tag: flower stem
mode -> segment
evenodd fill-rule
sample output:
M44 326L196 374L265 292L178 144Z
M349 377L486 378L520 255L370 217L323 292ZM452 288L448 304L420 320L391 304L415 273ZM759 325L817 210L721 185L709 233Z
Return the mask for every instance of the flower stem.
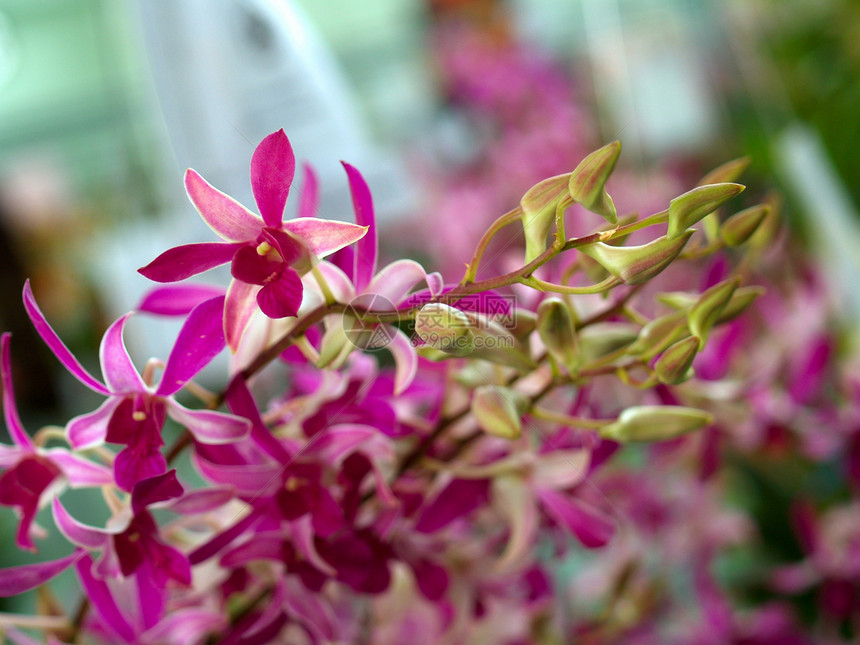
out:
M487 247L492 239L502 228L519 220L522 215L522 210L519 206L514 209L502 215L494 221L484 234L478 244L473 255L472 259L467 266L467 270L461 282L463 286L475 282L476 277L480 262Z

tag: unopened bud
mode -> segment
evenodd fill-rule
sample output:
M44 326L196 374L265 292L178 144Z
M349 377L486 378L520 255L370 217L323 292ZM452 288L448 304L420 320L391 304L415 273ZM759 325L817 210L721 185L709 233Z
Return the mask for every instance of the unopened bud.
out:
M525 261L527 265L547 249L546 241L548 233L555 218L557 208L563 199L569 196L568 184L572 173L568 173L543 180L528 190L522 198L520 202L523 213L521 218L524 232L526 247Z
M720 234L725 243L729 246L737 246L747 241L755 232L769 214L771 209L769 205L763 204L740 211L728 218L720 227Z
M575 330L574 320L566 303L559 298L552 297L544 300L540 303L537 313L537 331L549 354L571 373L575 371L579 357L577 336Z
M621 141L615 141L591 153L583 159L571 175L569 182L569 192L572 198L590 211L600 215L611 224L615 224L617 220L617 213L613 202L605 189L606 182L613 171L621 151Z
M699 339L700 347L706 342L709 331L719 318L722 312L740 283L740 277L736 276L711 287L701 294L700 298L690 310L687 315L689 329L694 336Z
M637 338L640 329L635 325L619 322L603 322L590 325L582 329L578 334L579 340L580 365L584 368L591 362L598 360L608 354L629 345Z
M475 388L471 404L471 411L481 428L489 434L507 439L515 439L520 437L522 432L521 417L524 412L528 402L522 394L506 387L491 385Z
M637 406L625 409L614 422L600 429L601 436L621 442L643 442L668 440L702 428L714 422L712 415L702 410L680 406Z
M707 173L699 182L698 186L729 182L736 182L750 164L750 157L742 157L725 163Z
M678 384L688 379L691 366L699 350L699 339L692 336L675 343L668 348L657 361L654 366L655 373L661 382L667 384Z
M641 329L635 342L627 349L627 353L633 355L640 355L645 361L660 353L687 333L686 326L686 314L681 311L676 311L651 320Z
M766 293L766 288L755 285L751 286L741 287L735 290L730 299L720 314L715 324L720 324L726 322L735 318L745 311L754 301Z
M453 356L467 356L475 349L474 336L468 316L462 311L441 303L429 303L421 308L415 318L415 332L422 341L432 348Z
M640 246L618 247L597 242L579 247L579 250L596 261L614 276L622 279L625 283L634 285L645 282L665 269L680 253L694 231L690 229L677 238L672 240L664 236Z
M688 228L715 210L724 203L744 190L744 186L733 183L719 183L697 187L671 200L669 208L667 239L674 240L684 235Z

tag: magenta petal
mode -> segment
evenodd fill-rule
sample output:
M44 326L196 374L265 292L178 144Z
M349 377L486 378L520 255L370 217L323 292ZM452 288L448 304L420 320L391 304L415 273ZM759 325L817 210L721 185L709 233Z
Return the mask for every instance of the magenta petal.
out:
M191 607L172 611L161 619L157 624L147 631L143 640L148 643L174 642L179 643L197 643L204 642L204 638L207 634L220 632L224 627L227 619L220 613L207 609Z
M117 485L123 490L130 492L139 481L162 474L167 470L167 464L165 459L158 449L153 447L148 449L135 447L130 447L121 451L116 457L114 463L114 474Z
M282 463L288 463L291 459L291 455L270 431L263 421L256 403L244 379L239 374L231 380L225 395L226 402L230 410L235 414L250 421L252 438L259 448L265 452L277 462Z
M235 498L235 488L231 486L210 486L210 487L189 491L171 503L168 507L173 512L183 515L197 514L211 511L221 507Z
M103 376L112 393L123 394L146 390L145 386L131 360L123 341L123 332L124 324L131 315L130 312L114 322L105 333L100 344L99 357Z
M257 560L267 560L282 561L284 557L284 538L278 531L270 534L256 533L249 540L231 549L224 554L220 561L220 566L231 568L244 565L249 562Z
M63 471L63 473L73 488L82 487L94 487L113 484L113 473L105 466L88 460L73 454L62 448L53 448L46 451L46 457Z
M156 282L166 283L179 281L226 263L230 261L237 250L246 246L242 244L230 243L212 242L208 243L195 243L174 247L164 252L147 265L137 270L141 275Z
M313 254L321 258L350 245L365 237L368 231L368 227L344 222L314 218L297 218L283 223L282 229L294 236Z
M232 280L227 291L224 308L224 332L226 343L232 352L236 352L243 333L257 307L255 296L260 287L248 284L239 280Z
M293 265L300 259L307 256L307 250L300 240L290 233L286 231L272 228L267 228L263 230L263 236L279 253L283 261L289 265Z
M176 476L176 469L167 472L157 476L141 480L136 483L132 491L132 510L136 514L150 505L170 500L182 495L184 491Z
M353 279L358 293L364 292L376 270L377 256L377 235L374 210L371 194L366 182L358 170L347 162L341 162L348 176L355 216L356 224L369 227L368 233L356 246Z
M307 163L303 163L303 178L300 193L300 199L298 213L298 217L314 217L318 208L319 196L318 180L316 174L311 165Z
M0 597L10 597L23 593L48 581L66 569L85 555L85 551L77 550L71 554L60 559L51 561L0 569Z
M289 140L282 129L265 137L252 154L250 175L253 193L261 215L268 226L277 227L283 219L284 210L295 171L295 159Z
M136 308L139 311L152 314L168 316L177 316L186 315L195 307L205 301L225 294L225 288L200 284L180 284L154 288L147 293Z
M233 541L249 529L261 519L260 514L253 511L228 528L218 533L208 541L198 547L188 555L188 559L191 565L195 565L208 559L216 555L225 548Z
M83 384L101 394L107 395L111 393L107 387L87 372L50 326L39 308L32 293L29 280L26 280L23 292L23 299L26 310L34 326L41 337L65 368Z
M156 625L163 616L166 602L166 590L157 575L155 570L147 563L136 571L136 579L139 613L143 628L148 630Z
M168 400L168 415L175 421L189 430L197 441L208 444L222 444L235 442L246 437L251 429L251 422L243 418L228 414L211 410L192 410L184 407L172 400Z
M69 443L74 449L78 450L87 448L104 443L108 425L116 408L124 399L120 397L110 397L97 409L93 412L78 416L70 420L66 428L66 432Z
M6 425L13 443L20 447L35 450L33 442L24 428L19 416L14 396L11 369L10 344L11 333L3 333L0 342L2 346L2 360L0 360L0 372L2 372L2 393L3 409Z
M263 286L257 295L257 302L262 312L267 316L274 319L296 316L302 303L303 287L301 279L296 271L289 267L285 267L278 278Z
M91 573L93 562L89 555L85 555L77 560L76 569L86 596L104 626L123 642L131 642L135 640L135 634L134 630L119 608L110 590L105 582L94 577Z
M109 532L101 529L83 524L72 517L61 504L58 498L54 498L52 507L54 519L58 529L68 540L77 546L91 550L104 548L109 538Z
M583 501L561 493L552 489L539 487L535 491L545 510L559 525L566 528L577 537L584 546L591 548L603 546L610 540L615 530L615 524L611 518L598 509Z
M284 263L280 261L270 259L259 254L255 247L247 246L238 250L233 258L231 265L231 274L235 279L240 280L249 284L262 285L275 278L282 270Z
M415 531L423 533L432 533L445 527L455 520L468 514L486 503L488 499L490 482L486 479L454 479L428 504L424 507L415 526Z
M225 296L218 296L200 304L190 313L179 333L166 363L163 375L157 391L157 395L168 396L176 392L222 351L225 345L222 320L225 300Z
M225 465L215 464L201 457L195 453L192 457L194 463L202 476L209 481L221 485L233 485L239 493L257 496L271 493L278 482L278 477L282 471L282 466L273 464L257 465Z
M185 187L189 198L203 219L215 233L227 241L238 242L255 239L263 225L262 220L232 198L214 188L195 171L189 168L185 176Z

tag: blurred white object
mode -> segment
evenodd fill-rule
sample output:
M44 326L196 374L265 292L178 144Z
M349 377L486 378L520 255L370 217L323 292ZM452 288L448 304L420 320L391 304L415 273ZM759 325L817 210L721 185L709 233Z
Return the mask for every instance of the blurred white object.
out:
M783 176L784 182L798 200L807 216L813 249L823 264L828 279L826 284L833 285L832 299L839 312L849 321L856 320L860 312L860 255L857 251L857 243L860 238L860 219L818 136L809 126L797 123L785 131L774 143L774 157Z

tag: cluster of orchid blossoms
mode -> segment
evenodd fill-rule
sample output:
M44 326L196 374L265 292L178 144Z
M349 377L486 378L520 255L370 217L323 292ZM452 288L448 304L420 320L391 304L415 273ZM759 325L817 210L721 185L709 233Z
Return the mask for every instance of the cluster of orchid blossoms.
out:
M565 617L554 563L562 553L605 546L628 520L592 481L620 443L666 441L710 426L714 416L700 408L692 365L719 326L738 317L763 291L728 276L700 291L668 292L643 300L649 281L670 266L746 243L768 218L768 206L753 206L727 217L719 208L744 189L734 181L741 165L729 162L652 216L619 215L605 186L621 151L617 141L589 154L573 171L541 181L485 232L460 283L448 284L413 260L400 259L377 271L377 241L371 193L357 169L345 163L357 223L316 219L317 183L312 169L305 165L297 219L282 219L295 172L294 155L283 130L262 140L251 159L251 182L259 216L188 171L184 181L191 202L221 240L170 248L139 272L158 283L173 283L229 262L232 279L226 288L174 283L152 290L139 305L140 313L185 317L167 361L151 360L139 373L123 344L126 314L109 327L99 347L102 380L89 373L56 335L25 284L24 306L38 332L57 358L83 385L106 398L98 409L70 420L62 434L43 430L30 437L17 415L10 369L10 336L2 338L3 410L13 445L0 446L0 503L19 511L18 547L35 551L38 509L49 505L53 523L73 548L65 558L0 570L0 595L13 596L40 586L72 567L83 591L79 605L37 616L2 615L0 627L14 644L34 643L33 628L53 643L569 643L583 627ZM508 225L522 226L526 253L519 269L479 280L479 268L493 236ZM89 526L73 516L62 499L68 487L100 490L110 518L103 526ZM231 358L224 390L214 395L193 380L227 345ZM566 237L566 213L594 226L588 236ZM168 417L183 430L169 447L163 437ZM176 473L178 456L189 456L193 471ZM196 396L198 406L179 404L177 394Z

